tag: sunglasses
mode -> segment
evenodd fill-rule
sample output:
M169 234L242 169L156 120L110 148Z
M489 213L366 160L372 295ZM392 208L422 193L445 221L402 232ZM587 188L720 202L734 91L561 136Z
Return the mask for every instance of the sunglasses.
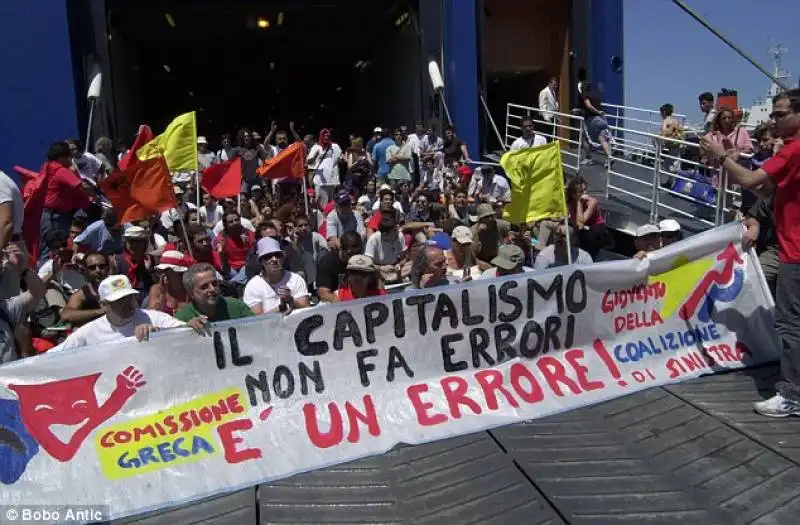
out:
M108 264L96 264L94 265L88 265L85 267L89 270L102 270L108 268Z

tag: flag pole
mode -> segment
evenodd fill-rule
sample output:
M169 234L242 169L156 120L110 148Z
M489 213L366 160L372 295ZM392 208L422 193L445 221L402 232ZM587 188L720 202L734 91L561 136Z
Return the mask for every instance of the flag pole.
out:
M178 208L179 216L179 220L183 234L184 240L186 242L187 250L189 253L190 257L194 258L192 247L188 237L188 233L186 229L186 225L184 219L183 214L179 206Z
M568 265L572 264L571 240L569 225L569 218L568 213L564 218L565 232L565 236L567 251Z
M200 179L200 174L199 169L196 173L196 205L199 211L201 202Z
M302 190L306 213L306 217L310 220L310 207L308 199L306 180L305 175L302 178Z

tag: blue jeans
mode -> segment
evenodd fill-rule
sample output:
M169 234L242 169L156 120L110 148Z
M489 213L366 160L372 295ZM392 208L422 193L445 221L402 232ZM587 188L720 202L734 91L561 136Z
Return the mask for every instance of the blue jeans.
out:
M225 280L239 284L246 284L248 280L246 273L246 266L242 266L238 271L231 269Z
M776 329L780 337L782 349L781 358L781 372L784 379L776 384L776 391L791 400L800 402L800 264L780 262L778 271L776 296L775 321Z
M70 212L64 213L55 211L51 209L44 209L42 214L41 223L39 248L40 247L39 261L44 261L49 258L50 251L47 245L47 237L50 231L60 230L66 233L69 233L74 213Z

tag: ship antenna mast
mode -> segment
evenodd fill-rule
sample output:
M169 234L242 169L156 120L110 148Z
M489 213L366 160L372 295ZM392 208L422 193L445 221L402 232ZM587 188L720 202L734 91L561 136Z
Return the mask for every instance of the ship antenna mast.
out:
M775 74L774 72L775 77L780 79L784 79L789 77L787 72L783 70L783 56L788 50L786 47L780 44L771 46L768 51L773 59L774 68Z

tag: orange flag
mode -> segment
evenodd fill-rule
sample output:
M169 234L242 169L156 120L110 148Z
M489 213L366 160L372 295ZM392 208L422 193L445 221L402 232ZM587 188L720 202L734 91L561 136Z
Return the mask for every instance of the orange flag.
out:
M178 207L169 170L164 157L156 157L148 160L134 162L124 170L113 173L100 183L100 188L111 201L114 207L119 213L121 223L127 223L148 218L155 213Z
M211 195L219 199L238 196L240 191L242 175L241 164L241 158L238 157L234 160L216 164L213 164L204 170L201 185L202 188Z
M125 170L131 164L139 160L136 156L138 150L144 145L153 140L154 136L150 127L146 125L141 125L138 131L133 144L129 150L118 163L119 170Z
M257 169L257 173L261 176L270 179L290 178L301 179L305 176L305 157L304 144L301 142L295 142L273 158L265 161L262 166Z

